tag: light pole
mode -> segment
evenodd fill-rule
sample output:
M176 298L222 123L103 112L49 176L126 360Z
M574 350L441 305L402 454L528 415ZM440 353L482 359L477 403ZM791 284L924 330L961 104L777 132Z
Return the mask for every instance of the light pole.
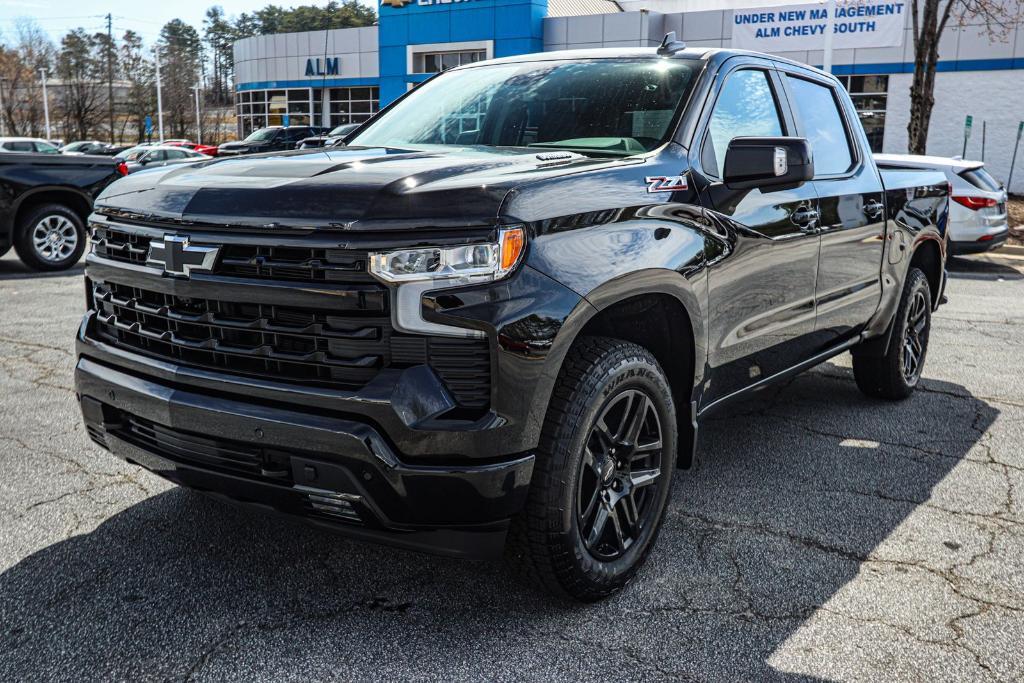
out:
M40 71L42 83L42 87L44 110L46 138L49 142L51 134L50 123L48 108L48 99L46 85L47 73L45 68L40 68Z
M197 85L190 89L192 89L195 93L196 127L197 125L197 144L202 144L200 112L200 103L199 94L202 86Z
M5 130L4 118L3 95L3 87L8 78L0 77L0 136L4 136L6 131Z
M826 5L827 16L826 18L822 70L831 73L833 60L833 40L835 28L834 25L836 8L836 4L835 0L827 0Z
M156 78L157 97L158 117L158 132L160 145L164 143L163 117L161 84L160 65L160 58L159 47L155 47L155 54Z

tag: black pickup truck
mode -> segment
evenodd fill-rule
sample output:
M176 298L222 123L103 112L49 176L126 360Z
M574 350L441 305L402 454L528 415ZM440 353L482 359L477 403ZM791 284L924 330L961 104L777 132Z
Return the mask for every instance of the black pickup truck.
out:
M668 39L661 48L557 52L488 61L444 72L396 101L339 148L212 161L124 178L102 193L91 221L94 250L87 257L88 310L78 335L77 390L90 438L120 457L196 490L297 516L354 537L463 557L491 557L506 552L549 590L581 600L599 599L625 585L651 550L668 502L673 472L692 465L700 418L770 383L852 350L857 384L869 396L896 400L910 395L922 374L932 312L943 297L948 184L941 174L908 170L879 173L849 97L834 77L798 63L727 49L688 49Z
M99 156L71 156L44 154L0 153L0 257L13 246L22 262L31 269L51 271L67 269L79 261L86 247L86 223L96 196L108 185L121 176L111 158Z

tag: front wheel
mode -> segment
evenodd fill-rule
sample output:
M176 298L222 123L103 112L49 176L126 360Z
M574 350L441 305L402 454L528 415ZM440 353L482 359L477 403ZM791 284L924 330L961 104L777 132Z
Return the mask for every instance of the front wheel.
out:
M677 435L675 412L669 385L657 360L645 349L630 342L597 337L582 339L570 353L557 382L543 430L527 506L515 524L510 551L533 578L552 593L592 602L623 588L643 564L657 536L666 509L676 457Z
M880 357L853 352L853 371L858 388L868 396L895 400L904 399L913 392L920 380L929 341L932 304L931 291L925 274L919 268L910 268L894 320L894 328L887 353Z

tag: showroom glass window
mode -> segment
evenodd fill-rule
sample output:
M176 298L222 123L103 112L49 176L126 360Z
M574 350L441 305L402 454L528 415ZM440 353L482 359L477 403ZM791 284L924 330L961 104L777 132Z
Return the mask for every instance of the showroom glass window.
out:
M890 78L886 75L860 75L858 76L843 76L837 77L849 93L868 140L871 152L883 152L885 122L886 116L888 83Z

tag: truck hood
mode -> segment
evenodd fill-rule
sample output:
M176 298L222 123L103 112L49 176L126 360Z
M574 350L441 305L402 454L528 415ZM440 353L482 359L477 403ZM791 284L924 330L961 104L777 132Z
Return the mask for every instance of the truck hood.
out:
M272 155L233 157L174 168L157 169L124 177L106 190L96 201L97 209L189 223L275 228L400 229L426 227L437 228L494 226L507 193L520 185L548 177L628 163L635 164L637 159L594 159L573 153L516 149L465 148L417 149L343 147Z

